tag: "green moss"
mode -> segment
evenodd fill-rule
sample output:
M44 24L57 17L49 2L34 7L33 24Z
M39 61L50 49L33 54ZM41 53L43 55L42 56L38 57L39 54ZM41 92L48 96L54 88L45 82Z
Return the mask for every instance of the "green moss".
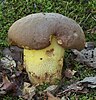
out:
M96 35L94 31L92 34L92 32L88 30L92 30L96 25L96 4L95 0L5 0L5 2L4 3L0 3L0 47L4 47L8 46L7 37L7 33L9 28L12 24L14 22L20 18L25 16L29 14L41 12L53 12L60 13L73 19L77 21L83 29L86 36L86 41L96 41ZM87 68L83 66L79 66L81 65L75 63L74 65L75 67L74 69L80 73L80 76L76 77L74 77L74 80L80 80L87 76L92 76L96 75L96 70L90 69L92 68ZM80 95L79 97L80 99L78 100L94 100L96 99L96 93L94 92L83 95ZM76 93L71 95L73 96L69 97L72 98L69 100L75 100ZM12 100L11 97L6 98L6 97L2 100ZM81 2L78 2L79 1ZM94 98L95 96L95 99Z

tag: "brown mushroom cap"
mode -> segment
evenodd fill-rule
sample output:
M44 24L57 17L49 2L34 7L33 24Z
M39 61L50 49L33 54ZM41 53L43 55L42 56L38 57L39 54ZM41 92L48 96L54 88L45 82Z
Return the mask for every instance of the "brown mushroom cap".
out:
M11 42L11 43L15 43L15 45L17 45L21 47L28 47L30 49L42 49L49 46L50 44L50 36L54 35L55 36L56 36L58 42L62 47L70 49L77 49L79 50L83 48L85 44L85 37L83 31L79 25L73 20L60 14L54 13L35 13L37 14L32 14L22 18L18 20L14 23L13 24L10 28L8 32L8 37Z

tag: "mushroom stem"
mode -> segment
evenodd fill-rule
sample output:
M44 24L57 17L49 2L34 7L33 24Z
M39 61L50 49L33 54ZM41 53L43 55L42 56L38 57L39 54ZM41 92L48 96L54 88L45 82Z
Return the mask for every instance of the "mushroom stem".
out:
M47 82L51 82L49 83L54 84L56 81L56 79L61 79L61 75L63 64L64 52L64 48L59 45L58 44L55 38L56 37L52 37L51 43L50 46L46 47L45 49L37 50L32 50L24 49L24 64L26 68L26 70L28 74L30 81L34 84L38 84L38 83L40 84L44 82L46 83Z

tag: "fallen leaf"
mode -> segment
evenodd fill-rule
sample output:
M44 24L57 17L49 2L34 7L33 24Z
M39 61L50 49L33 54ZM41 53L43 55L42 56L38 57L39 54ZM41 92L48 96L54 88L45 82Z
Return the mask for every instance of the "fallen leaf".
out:
M94 77L88 77L84 78L81 82L80 80L81 83L87 82L92 84L96 84L96 76Z
M76 72L75 70L70 70L72 69L67 68L64 73L64 76L68 78L72 78L73 76Z
M47 92L46 94L48 97L48 99L46 100L60 100L60 98L56 97L54 97L51 93Z
M94 77L88 77L84 78L81 82L80 80L80 83L87 83L88 87L92 88L96 88L96 76Z
M68 86L61 92L60 91L57 95L59 96L66 93L71 92L76 92L83 93L87 93L88 91L89 86L91 88L96 88L96 76L94 77L87 77L82 80Z
M6 93L6 92L2 90L1 92L0 90L0 96L7 94Z
M52 85L47 88L45 88L47 89L43 91L49 91L50 92L54 91L57 87L57 85Z
M71 50L73 51L74 55L76 55L76 56L75 60L86 65L90 67L96 68L96 50L95 46L93 42L86 42L85 48L83 50L79 51L75 49Z
M11 68L16 67L16 63L11 56L7 55L6 56L1 58L1 62L6 68L11 67Z
M0 93L4 93L5 94L6 93L10 91L11 91L15 92L16 88L16 84L14 82L10 82L10 81L5 73L3 73L2 77L3 81L0 85ZM6 92L4 92L4 91L5 91Z
M23 94L23 98L29 100L33 99L31 98L35 95L35 91L37 89L33 86L30 85L32 84L25 82L24 81Z

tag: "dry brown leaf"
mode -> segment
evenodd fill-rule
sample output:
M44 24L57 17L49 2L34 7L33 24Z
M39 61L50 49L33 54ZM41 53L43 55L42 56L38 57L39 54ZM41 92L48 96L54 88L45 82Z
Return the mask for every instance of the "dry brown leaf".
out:
M48 92L46 93L48 97L48 100L60 100L60 98L56 97L55 97L50 93Z
M32 98L35 94L35 89L37 89L33 86L30 85L32 84L25 82L24 83L23 94L23 98L29 100L33 99Z
M16 84L14 82L10 82L10 81L5 73L3 73L2 77L3 81L0 85L0 90L2 94L2 91L5 91L6 93L10 91L14 91L15 93L16 88ZM5 94L5 93L4 92L4 94Z
M64 73L65 77L70 78L74 77L73 76L76 72L77 71L73 70L67 68Z
M89 88L96 88L96 76L92 77L87 77L82 80L68 86L62 91L57 94L57 96L60 96L66 94L64 93L73 92L84 93L88 93L89 91L88 87Z

